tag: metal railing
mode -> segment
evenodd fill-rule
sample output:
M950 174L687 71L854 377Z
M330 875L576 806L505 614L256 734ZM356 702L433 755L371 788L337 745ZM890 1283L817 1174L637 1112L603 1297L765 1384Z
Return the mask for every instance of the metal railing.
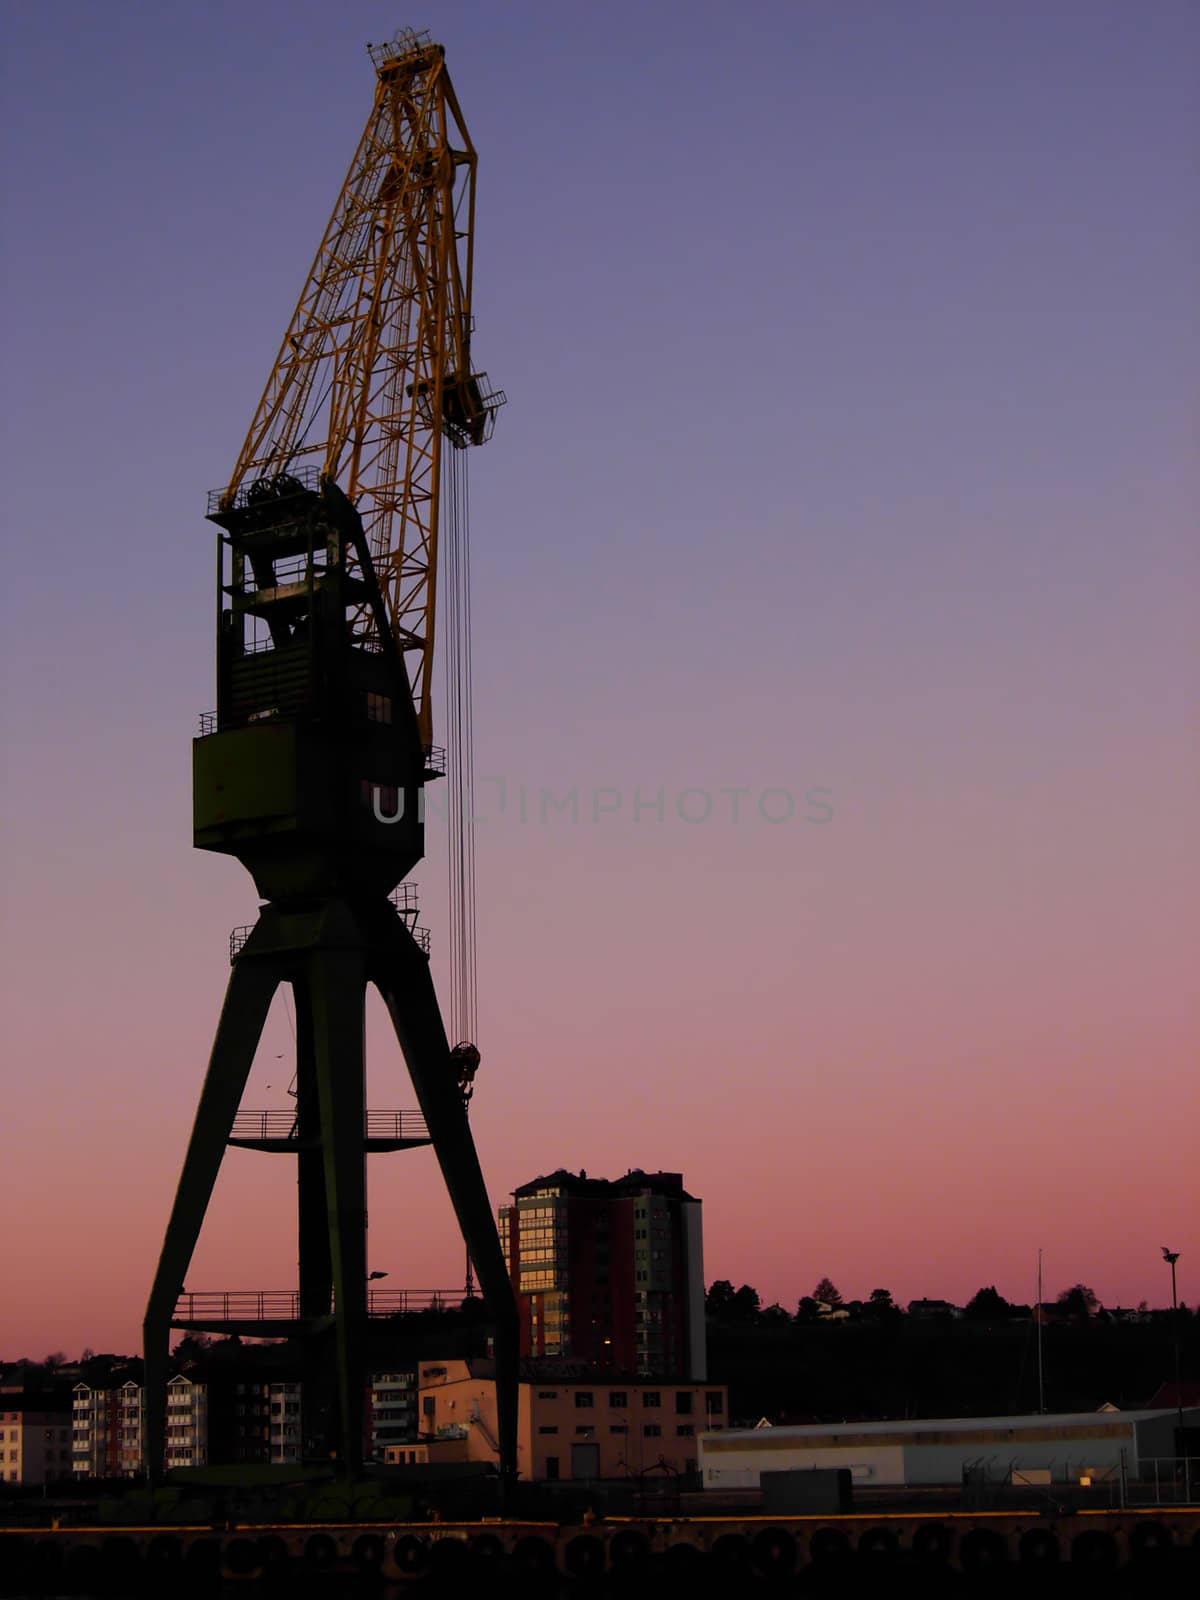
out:
M229 956L231 965L247 942L256 925L242 925L232 929L229 938Z
M218 731L218 713L214 710L199 713L198 724L199 737L206 737Z
M242 484L232 497L227 498L227 490L223 488L209 491L207 507L208 514L287 498L299 492L320 490L321 470L314 466L300 466L271 476L256 478Z
M418 30L402 26L390 41L378 44L367 44L367 50L373 64L378 68L417 54L431 46L431 36L429 30Z
M175 1308L175 1321L288 1321L300 1318L300 1299L298 1291L186 1291L180 1295ZM482 1303L476 1296L468 1298L461 1288L434 1290L392 1290L370 1289L367 1293L367 1313L373 1317L384 1317L424 1311L457 1309L469 1298L477 1305ZM333 1314L332 1298L325 1314Z
M404 882L397 886L388 897L390 902L404 921L419 949L427 956L431 953L431 934L428 928L417 923L416 919L419 913L419 901L417 884L409 882Z
M296 1135L296 1114L293 1108L259 1110L239 1110L234 1119L230 1137L244 1139L294 1139ZM364 1137L376 1139L428 1139L428 1130L422 1113L416 1110L366 1110L364 1118Z
M1137 1478L1129 1477L1124 1484L1125 1503L1129 1505L1188 1505L1200 1499L1200 1456L1144 1458L1139 1461Z

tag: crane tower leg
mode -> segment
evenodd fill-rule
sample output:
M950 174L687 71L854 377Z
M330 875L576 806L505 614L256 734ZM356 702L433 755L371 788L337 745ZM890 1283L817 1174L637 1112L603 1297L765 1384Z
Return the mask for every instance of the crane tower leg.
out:
M279 978L277 971L247 963L235 965L230 978L190 1139L144 1320L146 1458L151 1478L160 1476L164 1462L166 1389L169 1336L171 1323L219 1171L220 1164Z
M337 1433L331 1438L323 1400L315 1393L316 1359L307 1363L305 1387L306 1438L322 1456L335 1451L341 1472L352 1475L362 1467L367 1300L367 1248L364 1002L367 982L375 982L387 1005L495 1330L499 1438L502 1472L507 1484L515 1473L518 1316L425 954L387 900L331 899L294 908L268 904L235 962L145 1320L147 1457L157 1475L164 1458L167 1347L180 1295L275 991L290 982L296 1002L297 1104L293 1132L286 1140L263 1139L263 1147L285 1148L298 1158L299 1317L241 1324L247 1334L317 1336L332 1324L336 1351ZM208 1330L229 1333L231 1327L217 1315ZM196 1329L207 1325L189 1313L186 1326Z
M297 978L292 985L296 1036L296 1107L298 1238L299 1276L299 1308L301 1319L326 1315L334 1289L329 1222L325 1190L324 1155L321 1143L321 1112L315 1054L310 993L307 978Z
M319 949L309 959L309 973L315 1065L322 1132L325 1201L336 1332L340 1461L351 1476L361 1469L363 1457L363 1347L367 1309L366 1204L364 1136L365 1112L364 1010L365 951Z
M461 1093L450 1067L450 1052L428 964L407 931L395 921L381 936L372 975L389 1011L455 1212L475 1268L494 1331L500 1466L506 1492L516 1475L518 1344L517 1308Z

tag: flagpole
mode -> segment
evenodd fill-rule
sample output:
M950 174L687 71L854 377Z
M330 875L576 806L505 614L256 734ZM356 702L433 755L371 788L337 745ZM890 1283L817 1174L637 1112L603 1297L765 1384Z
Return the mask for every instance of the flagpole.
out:
M1037 1357L1039 1414L1045 1415L1044 1379L1042 1337L1043 1264L1043 1250L1038 1248L1037 1301L1035 1309L1035 1317L1037 1332Z

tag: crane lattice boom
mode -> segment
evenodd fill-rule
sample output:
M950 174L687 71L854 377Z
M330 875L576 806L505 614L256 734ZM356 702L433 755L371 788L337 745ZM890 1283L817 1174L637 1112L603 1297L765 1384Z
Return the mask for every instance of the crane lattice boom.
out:
M357 507L394 638L408 656L409 677L423 741L431 743L430 691L433 654L442 440L458 448L486 441L503 396L470 367L471 294L476 155L445 66L443 47L406 29L388 44L369 47L377 77L373 107L221 503L232 506L252 483L281 476L306 476L306 467L337 484Z

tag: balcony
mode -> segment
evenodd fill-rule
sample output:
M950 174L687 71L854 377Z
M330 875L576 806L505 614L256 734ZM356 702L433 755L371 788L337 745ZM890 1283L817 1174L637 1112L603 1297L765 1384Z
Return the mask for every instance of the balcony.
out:
M299 1139L295 1109L270 1110L241 1110L236 1114L227 1143L235 1147L286 1153L293 1153L302 1148L317 1148L318 1139ZM364 1117L364 1150L368 1153L380 1153L428 1145L430 1139L423 1115L418 1110L367 1110Z

